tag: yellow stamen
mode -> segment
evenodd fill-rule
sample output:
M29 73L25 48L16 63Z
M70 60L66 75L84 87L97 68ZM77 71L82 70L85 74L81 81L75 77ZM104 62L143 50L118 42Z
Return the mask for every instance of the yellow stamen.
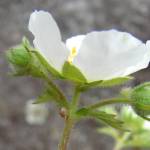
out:
M72 63L74 58L77 54L76 46L75 48L74 46L71 50L71 52L68 58L68 62L71 63Z

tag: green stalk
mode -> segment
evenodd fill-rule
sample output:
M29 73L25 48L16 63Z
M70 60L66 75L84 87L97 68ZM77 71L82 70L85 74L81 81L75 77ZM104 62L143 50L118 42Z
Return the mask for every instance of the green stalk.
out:
M79 86L75 87L75 89L73 97L71 103L71 109L73 109L73 110L77 108L80 94L80 91L78 87Z
M60 144L59 142L58 149L61 150L67 150L67 147L70 135L72 129L74 125L74 121L72 119L68 118L65 123L65 125L61 139Z
M77 109L79 100L80 92L78 88L79 87L76 87L74 93L74 95L73 95L69 110L68 111L68 115L66 120L65 121L65 125L61 139L59 144L58 147L59 150L67 150L67 147L69 140L71 132L72 129L75 123L76 119L75 113Z
M44 76L43 74L44 78L47 82L50 87L51 87L58 93L60 100L62 100L66 107L67 109L69 107L68 104L67 100L62 91L58 88L56 84L54 84L52 80L44 74Z
M116 143L116 144L113 150L121 150L122 148L122 143Z
M111 98L113 99L108 99L102 100L99 102L89 106L86 108L92 109L96 109L103 106L117 103L125 103L130 104L133 102L131 100L123 98Z

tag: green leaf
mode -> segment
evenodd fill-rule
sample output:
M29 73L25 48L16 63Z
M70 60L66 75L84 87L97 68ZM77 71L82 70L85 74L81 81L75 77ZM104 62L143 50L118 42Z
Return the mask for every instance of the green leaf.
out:
M133 111L131 107L127 106L123 106L121 109L120 113L119 114L119 119L120 119L124 121L124 126L128 128L132 133L138 132L142 129L143 129L144 118L143 120L142 118L137 116L137 114Z
M128 81L133 79L133 77L129 76L125 76L127 77L122 77L116 78L109 80L105 80L102 82L101 82L99 86L102 87L110 87L123 84L127 82L128 82Z
M35 104L44 103L50 102L54 102L60 107L66 107L69 105L66 103L67 102L61 99L60 98L59 94L52 88L50 87L46 87L46 88L43 93L39 96L35 102Z
M62 72L64 77L67 79L71 80L75 82L84 83L86 83L86 79L79 69L72 64L66 61L64 64Z
M86 108L83 108L79 109L76 113L76 114L79 119L81 118L85 118L85 117L89 118L93 118L97 120L99 120L107 124L108 125L113 127L114 128L121 130L125 130L123 126L123 122L117 119L116 120L116 115L112 114L109 114L105 112L101 111L94 111Z
M79 109L76 113L76 115L80 118L81 116L81 118L85 116L87 116L90 111L90 110L86 108L83 108Z
M126 77L122 77L116 78L109 80L101 80L87 83L84 85L83 85L81 89L84 90L86 90L90 88L96 87L100 87L104 88L109 87L120 85L125 83L128 82L128 81L133 79L133 77L127 76Z
M140 147L138 148L142 147L140 148L146 148L150 147L150 140L149 131L144 131L146 132L141 132L134 134L131 135L130 139L125 142L124 145L126 147Z

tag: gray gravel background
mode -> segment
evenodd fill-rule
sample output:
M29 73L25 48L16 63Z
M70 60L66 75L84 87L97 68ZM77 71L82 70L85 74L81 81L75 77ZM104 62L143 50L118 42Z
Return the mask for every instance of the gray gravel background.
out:
M24 117L24 106L27 100L35 97L39 95L42 88L42 82L31 78L15 78L8 75L9 69L8 65L4 57L4 52L10 47L20 42L24 35L32 39L31 35L28 31L27 26L30 13L36 9L42 9L50 11L56 20L62 32L64 41L68 37L78 34L83 34L92 30L100 30L114 28L129 32L144 41L150 38L150 0L0 0L0 150L56 150L63 124L62 120L59 116L54 105L50 104L49 109L50 111L48 120L44 125L38 126L32 126L26 123ZM70 142L69 150L112 150L113 140L107 136L101 135L96 132L96 128L98 125L95 121L89 120L87 121L83 121L77 124ZM83 95L82 98L84 99L83 104L90 103L99 99L102 97L109 97L116 94L119 88L115 89L102 90L96 89L91 91ZM131 86L150 79L150 73L148 68L147 70L141 71L135 74L136 78L133 82L129 83ZM71 96L70 89L70 85L61 82L57 83L62 87L67 94Z

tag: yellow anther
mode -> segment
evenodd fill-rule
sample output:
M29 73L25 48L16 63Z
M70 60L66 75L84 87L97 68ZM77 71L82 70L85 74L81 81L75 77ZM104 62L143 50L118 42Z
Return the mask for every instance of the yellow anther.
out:
M74 58L77 54L76 46L75 48L74 46L71 50L70 54L68 58L68 62L71 63L72 63Z
M71 51L71 53L74 57L76 55L77 51L75 47L73 47Z

